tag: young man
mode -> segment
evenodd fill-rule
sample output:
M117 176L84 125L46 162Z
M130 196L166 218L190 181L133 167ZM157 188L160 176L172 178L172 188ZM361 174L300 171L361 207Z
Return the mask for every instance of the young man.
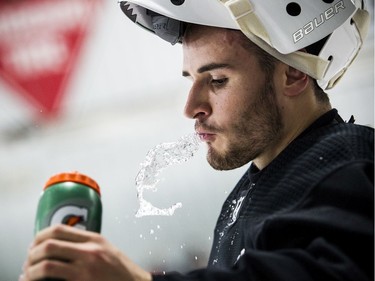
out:
M279 0L267 5L264 0L236 0L232 1L202 0L198 2L179 0L135 0L120 3L128 17L172 43L181 42L184 56L182 74L192 81L185 108L186 117L195 119L195 129L208 148L207 159L213 168L220 170L233 169L252 162L248 171L240 180L224 204L215 229L215 236L208 267L185 275L176 273L154 276L136 265L98 234L87 232L64 226L49 228L38 234L29 253L21 280L37 280L49 277L71 280L129 280L134 281L157 280L283 280L287 281L328 280L373 280L373 129L344 122L330 103L323 89L329 89L336 83L357 53L363 38L366 13L359 4L348 1L298 1L285 4ZM337 48L337 44L344 42L348 45Z

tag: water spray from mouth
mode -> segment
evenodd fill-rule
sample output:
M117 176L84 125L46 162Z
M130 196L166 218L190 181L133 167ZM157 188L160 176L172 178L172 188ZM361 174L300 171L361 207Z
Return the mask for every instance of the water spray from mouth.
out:
M156 186L160 180L158 177L161 171L167 167L174 164L179 164L187 161L192 158L199 149L200 141L198 136L194 133L180 138L178 141L159 144L148 152L145 159L141 164L141 169L138 173L135 181L136 183L137 195L140 205L135 217L152 216L171 216L174 214L175 210L182 207L182 203L178 203L174 204L168 208L158 208L154 206L144 198L143 194L145 190L157 191Z

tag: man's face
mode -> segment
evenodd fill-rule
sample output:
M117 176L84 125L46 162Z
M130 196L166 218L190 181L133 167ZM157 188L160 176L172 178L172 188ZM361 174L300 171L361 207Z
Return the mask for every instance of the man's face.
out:
M201 139L207 143L208 147L207 160L213 168L220 170L227 170L239 167L260 156L275 143L280 136L282 126L280 113L277 104L273 84L273 77L267 77L260 67L255 53L242 47L239 40L238 31L232 31L219 28L196 26L192 26L186 34L183 44L183 75L187 77L193 82L186 102L185 111L186 116L196 120L195 128Z

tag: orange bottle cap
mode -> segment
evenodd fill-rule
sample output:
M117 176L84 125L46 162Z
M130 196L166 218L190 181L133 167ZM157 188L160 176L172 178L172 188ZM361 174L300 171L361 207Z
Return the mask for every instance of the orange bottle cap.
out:
M47 181L44 187L44 190L48 188L50 186L58 183L70 181L71 182L75 182L81 184L86 185L93 189L100 195L100 188L98 184L93 179L88 176L85 175L78 172L67 172L63 173L60 173L53 176Z

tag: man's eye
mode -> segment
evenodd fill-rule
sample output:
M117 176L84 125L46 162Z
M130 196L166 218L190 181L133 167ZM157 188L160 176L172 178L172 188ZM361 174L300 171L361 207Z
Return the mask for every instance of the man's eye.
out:
M221 78L219 79L212 79L211 83L215 86L221 86L225 85L225 84L228 80L228 78Z

